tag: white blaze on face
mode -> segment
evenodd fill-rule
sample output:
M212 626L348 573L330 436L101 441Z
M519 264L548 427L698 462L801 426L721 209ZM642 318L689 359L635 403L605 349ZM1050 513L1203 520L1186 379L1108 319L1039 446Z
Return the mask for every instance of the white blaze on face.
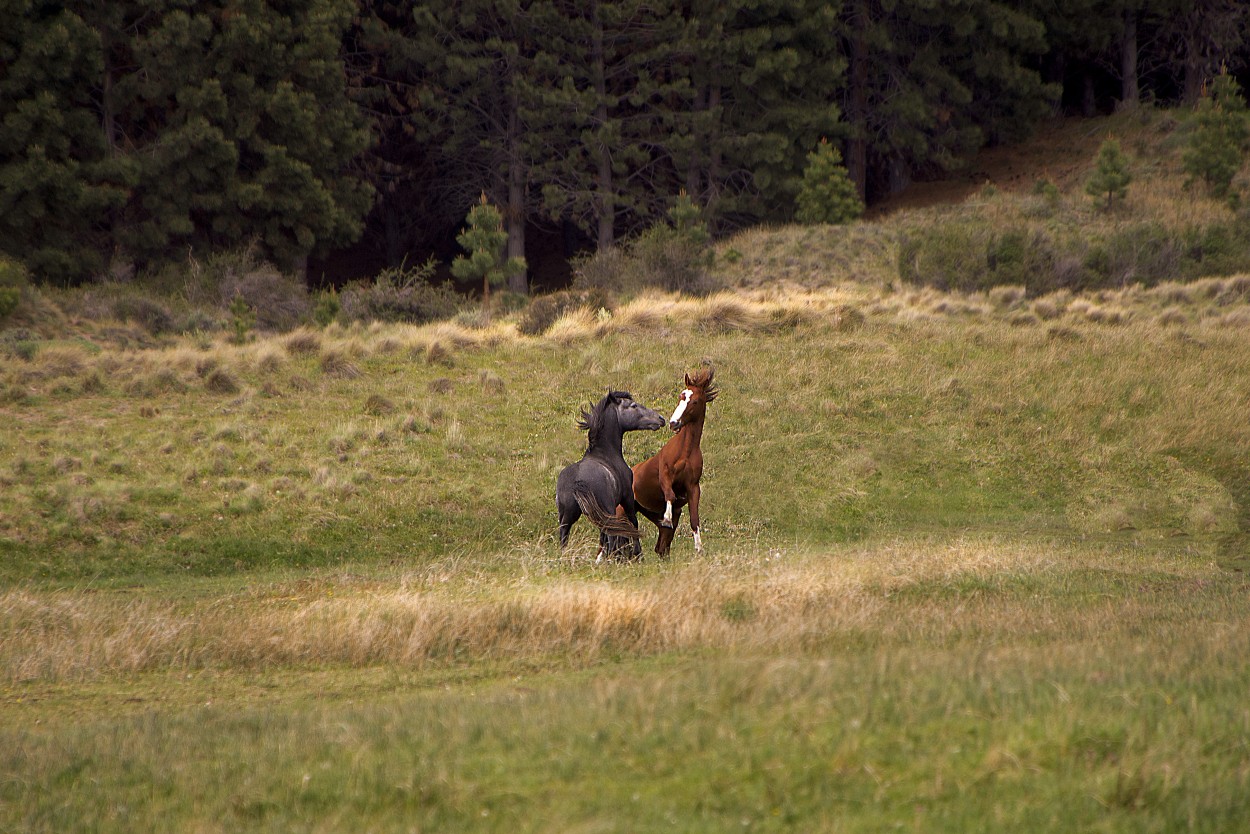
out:
M693 395L693 390L686 389L681 392L679 404L677 406L670 419L670 426L677 424L684 413L690 400Z

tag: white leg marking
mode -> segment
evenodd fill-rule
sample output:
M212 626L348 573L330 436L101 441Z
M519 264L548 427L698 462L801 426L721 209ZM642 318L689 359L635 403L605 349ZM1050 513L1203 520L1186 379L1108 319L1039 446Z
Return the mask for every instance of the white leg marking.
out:
M603 562L605 554L603 547L601 546L598 552L595 562L597 565Z
M671 527L673 526L672 515L672 502L667 500L665 513L662 520L662 526Z
M701 535L698 531L694 531L693 536L694 536L695 548L696 552L702 552L703 546L702 547Z

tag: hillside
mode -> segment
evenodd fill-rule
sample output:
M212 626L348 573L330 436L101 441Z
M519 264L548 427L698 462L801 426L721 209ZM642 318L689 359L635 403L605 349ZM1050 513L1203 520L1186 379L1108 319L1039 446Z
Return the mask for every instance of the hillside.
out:
M722 289L698 297L646 288L566 311L542 329L527 326L528 310L420 324L335 324L232 336L224 301L187 290L144 295L174 320L199 316L204 328L184 333L113 317L127 284L30 296L5 334L0 400L0 766L0 826L34 830L235 829L344 830L877 830L897 824L953 832L1002 825L1012 830L1227 830L1250 812L1244 698L1250 675L1245 573L1250 511L1250 272L1234 268L1239 218L1226 206L1180 190L1173 119L1155 114L1071 126L1072 134L1041 136L1035 168L1023 151L984 157L976 170L994 178L960 202L921 207L924 197L851 227L761 228L718 243L713 272ZM593 564L597 538L581 521L565 554L555 544L554 477L585 448L577 411L612 386L665 413L675 404L683 371L712 363L720 388L705 432L704 556L682 529L669 559L629 563ZM1122 130L1140 171L1122 214L1096 213L1080 185L1101 135ZM1090 280L1130 267L1142 279L1086 288L1052 285L1065 275ZM1016 235L1047 260L992 259ZM645 433L625 440L630 460L651 454L665 438ZM1143 228L1177 249L1133 260ZM1226 242L1219 252L1184 247L1191 236Z

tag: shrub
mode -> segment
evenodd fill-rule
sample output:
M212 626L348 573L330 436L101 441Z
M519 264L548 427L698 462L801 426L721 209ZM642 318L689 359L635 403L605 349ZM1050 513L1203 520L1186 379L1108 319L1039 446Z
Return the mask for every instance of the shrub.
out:
M452 317L461 306L461 299L449 284L434 285L428 282L435 270L435 263L431 260L419 267L400 267L384 270L371 282L355 282L347 286L339 295L343 318L349 321L381 321L419 323Z
M1034 295L1082 284L1083 275L1072 275L1065 264L1059 244L1044 229L1010 228L999 232L989 225L945 223L907 231L900 239L898 269L900 278L907 282L966 292L986 291L995 286L1012 285L1025 287Z
M1250 139L1250 117L1237 82L1226 73L1222 73L1212 81L1208 93L1201 98L1191 119L1192 129L1187 146L1182 153L1182 166L1190 178L1188 184L1198 180L1204 181L1213 195L1220 198L1229 197L1233 179L1241 168L1247 143Z
M795 218L801 224L843 224L853 221L863 214L864 206L856 188L849 178L847 170L842 164L841 153L826 139L822 139L816 150L808 155L801 186L796 200L797 208Z
M174 319L169 309L159 302L146 296L136 295L127 295L112 301L112 316L121 321L130 321L138 323L154 336L175 330Z
M1107 139L1100 148L1093 173L1086 184L1086 191L1099 203L1106 197L1106 209L1112 209L1116 199L1123 200L1127 194L1127 188L1132 180L1127 158L1121 149L1119 143L1113 139Z
M650 288L701 296L708 295L722 288L722 284L709 270L715 254L709 245L710 236L702 219L702 212L683 191L668 212L669 222L656 224L623 246L595 254L574 263L575 287L630 294Z
M337 319L342 309L337 290L332 288L317 293L313 308L313 320L319 327L326 327Z
M242 298L255 314L254 325L260 329L283 332L291 329L308 318L311 308L307 290L303 283L293 276L283 274L267 263L260 263L243 272L228 270L220 285L219 300L234 314L233 306L236 298Z
M534 298L520 319L517 326L522 334L534 336L543 334L558 320L571 311L581 308L615 310L615 305L610 295L602 287L591 287L586 289L561 291Z
M0 320L7 318L17 307L20 302L23 288L29 280L25 268L18 262L0 256Z

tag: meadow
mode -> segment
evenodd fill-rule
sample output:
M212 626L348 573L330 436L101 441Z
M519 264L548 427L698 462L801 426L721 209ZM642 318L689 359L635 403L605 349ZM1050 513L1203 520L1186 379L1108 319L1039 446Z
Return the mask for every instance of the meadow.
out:
M234 340L225 331L151 334L132 322L87 316L83 299L47 293L0 368L0 831L522 831L1239 830L1250 809L1250 617L1245 576L1250 506L1250 276L1177 249L1186 279L1127 281L1094 289L930 286L899 278L938 242L1022 228L1066 240L1056 229L1151 227L1201 231L1235 222L1233 211L1182 192L1168 163L1168 136L1156 119L1140 127L1162 159L1123 217L1101 217L1071 182L1049 191L979 188L957 205L906 209L852 226L754 230L718 243L715 269L724 289L701 297L644 290L608 308L572 308L535 336L521 333L518 314L407 324L308 325ZM675 404L683 371L712 363L722 394L711 407L704 442L704 555L681 530L668 561L652 555L649 530L642 562L594 564L597 539L583 521L563 554L555 541L555 474L585 449L577 412L612 386L665 413ZM631 461L655 452L663 435L626 436Z

